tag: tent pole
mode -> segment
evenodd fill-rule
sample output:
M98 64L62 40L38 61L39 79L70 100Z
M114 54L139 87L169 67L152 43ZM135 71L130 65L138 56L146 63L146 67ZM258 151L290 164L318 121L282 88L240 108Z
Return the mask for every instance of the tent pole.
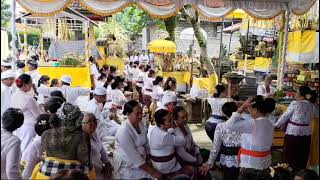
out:
M290 11L287 5L287 8L285 16L284 33L283 42L281 58L282 60L280 74L280 83L279 90L282 90L283 88L283 84L285 71L286 61L286 54L288 37L289 21Z
M281 58L282 51L283 41L284 25L286 20L285 17L285 11L282 15L282 26L280 30L279 38L278 51L278 57L277 74L277 89L280 89L280 82L281 80L280 81L281 73L281 66L282 58L281 60L282 56Z
M16 22L15 24L16 15L15 10L16 12L16 0L12 0L11 17L11 31L12 39L11 43L12 51L12 59L13 57L12 63L12 67L14 71L16 68L16 63L15 63L17 59L16 55L17 51L16 44L17 39L16 32Z
M219 83L221 80L221 64L222 54L223 42L222 44L223 37L224 21L224 16L222 19L222 23L220 38L220 49L219 53L218 68L219 66L218 70L219 74L218 73Z
M234 14L232 18L231 32L229 42L228 53L228 57L229 57L231 45L232 36L233 32L232 30L234 23Z

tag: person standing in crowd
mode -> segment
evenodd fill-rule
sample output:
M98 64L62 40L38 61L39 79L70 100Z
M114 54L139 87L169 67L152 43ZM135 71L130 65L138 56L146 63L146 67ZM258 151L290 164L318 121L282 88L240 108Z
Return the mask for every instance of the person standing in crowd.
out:
M60 88L62 86L59 80L60 79L52 79L51 82L50 87L53 88Z
M87 133L90 137L91 151L91 161L94 168L95 168L96 176L98 180L108 178L112 178L112 168L113 168L108 159L107 153L102 144L102 142L97 134L95 133L97 128L97 120L94 114L90 113L85 113L84 116L82 123L82 130Z
M142 53L139 58L140 62L140 64L144 64L145 65L149 64L149 57L146 53L146 50L142 50Z
M153 167L163 174L169 179L177 175L184 174L190 177L194 176L194 170L192 166L186 166L188 165L181 166L179 162L177 161L175 153L176 153L176 148L185 146L185 140L183 137L174 135L174 132L172 120L170 112L167 110L161 109L155 112L155 116L156 126L152 129L150 133L150 137L148 138L150 150L150 157Z
M25 159L26 165L22 173L22 177L25 179L30 179L34 168L42 159L43 154L44 152L41 145L41 134L47 130L51 129L50 120L50 114L41 114L37 117L37 121L34 127L35 131L37 135L33 140L26 150L26 154Z
M98 126L97 133L99 137L99 138L103 139L103 137L110 136L114 136L120 125L115 122L112 120L103 118L101 105L102 106L104 105L106 101L106 97L107 91L104 87L98 87L94 90L93 95L93 99L90 100L87 107L86 112L88 112L94 114L98 121L97 124Z
M32 58L28 60L27 63L28 71L25 73L31 76L32 80L34 85L37 85L40 78L41 78L41 74L40 73L37 69L38 68L38 64L35 58L37 57L30 57Z
M107 91L107 95L106 100L107 102L111 102L112 98L111 100L111 93L110 93L112 90L111 85L112 85L114 81L114 77L112 75L108 75L106 81L105 85L104 83L104 89L105 87Z
M175 78L171 77L169 77L166 81L163 87L164 92L165 91L169 91L174 93L175 94L176 94L177 82Z
M43 149L46 154L45 158L40 165L38 171L32 175L31 179L48 179L52 175L61 170L79 169L86 174L91 175L92 166L90 162L91 153L90 150L90 138L82 129L82 121L85 115L80 111L79 107L73 105L69 103L65 103L57 112L56 114L52 114L50 118L58 118L62 123L61 127L47 130L42 134L41 139L41 145Z
M14 108L22 109L21 110L24 115L24 122L22 126L18 129L15 132L17 136L21 139L21 143L22 159L24 159L25 153L25 151L32 140L35 137L36 133L34 129L34 124L36 123L36 119L41 113L42 112L40 107L37 103L33 96L27 93L31 90L32 86L33 87L31 75L23 74L16 79L16 85L19 89L12 95L11 100L12 104L10 105Z
M265 97L269 97L273 96L276 90L272 85L272 77L269 75L265 75L264 78L264 84L259 85L257 89L257 95L261 95Z
M1 137L1 179L22 179L19 172L19 168L21 156L21 151L20 149L21 141L17 136L13 135L13 132L17 129L21 127L24 121L24 116L21 110L20 109L12 108L8 108L3 114L2 118Z
M219 163L222 167L223 175L223 180L237 180L240 171L238 159L238 152L240 148L241 140L241 133L232 131L226 126L226 121L217 125L216 128L212 147L207 165L202 166L200 172L203 174L207 174L209 170L214 168L216 159L220 155ZM222 106L222 110L225 116L229 118L232 116L232 113L237 111L237 106L235 102L227 102Z
M240 167L239 180L245 179L247 173L255 172L255 171L259 172L263 175L269 176L269 167L271 164L271 148L273 141L273 137L274 129L271 120L267 118L268 114L274 111L275 107L275 100L271 98L267 98L265 99L261 96L256 96L255 98L250 98L235 112L232 115L226 123L226 126L229 130L241 133L241 147L239 151L238 160L240 163ZM242 119L241 114L247 109L253 119Z
M153 70L149 70L148 76L144 79L144 83L142 91L143 97L143 102L147 107L149 109L152 102L153 85L153 81L155 80L155 72Z
M17 64L16 78L17 77L18 77L22 74L24 74L25 70L25 65L24 61L20 60L18 60L16 64Z
M92 89L94 89L96 86L98 82L98 79L100 75L99 71L99 67L97 65L96 59L92 56L89 57L90 67L90 76L92 85Z
M41 105L43 105L45 102L48 97L49 99L50 93L50 87L48 87L49 83L50 77L46 75L43 75L39 80L37 88L38 96L38 103Z
M215 127L216 129L217 124L225 122L227 119L227 117L225 117L222 111L222 107L228 100L226 97L226 89L224 85L218 85L215 87L215 91L216 91L213 95L213 97L208 97L207 100L211 107L211 117L207 120L207 124L205 125L205 129L208 136L211 140L212 141L213 141L215 132Z
M283 161L287 163L296 171L298 171L306 168L310 151L311 139L311 122L314 116L318 116L319 109L313 104L316 102L317 96L316 92L312 91L309 87L305 86L300 86L296 94L296 100L292 102L289 106L287 110L278 120L274 125L276 127L286 126L286 129L284 141L283 157Z
M62 76L61 80L62 82L62 84L61 91L63 95L66 99L67 102L73 105L77 104L76 103L77 98L84 95L88 95L91 92L90 89L78 87L70 87L70 86L72 82L72 78L69 76Z
M149 153L146 131L145 127L142 122L142 109L137 101L132 100L128 102L124 105L124 109L123 114L129 117L120 127L116 134L115 148L115 152L114 156L117 161L115 162L114 167L114 171L117 173L115 178L120 179L132 179L151 178L151 177L160 179L163 175L158 171L147 161L147 157Z
M5 72L5 71L13 69L12 68L11 62L10 58L8 58L6 59L1 61L1 73Z
M163 77L161 76L157 76L153 82L152 97L154 104L154 105L159 106L161 105L162 98L163 94L164 91L162 85L163 87Z
M11 99L13 94L12 90L11 86L12 87L15 80L15 76L16 74L11 70L0 73L2 74L1 75L1 117L7 108L8 109L11 105Z

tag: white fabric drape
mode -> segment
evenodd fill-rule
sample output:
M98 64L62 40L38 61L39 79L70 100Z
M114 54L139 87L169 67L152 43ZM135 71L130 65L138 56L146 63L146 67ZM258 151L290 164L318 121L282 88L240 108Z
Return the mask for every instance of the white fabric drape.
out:
M124 8L132 4L136 4L152 16L156 18L166 18L174 15L186 4L192 4L195 9L203 16L210 19L211 18L224 17L233 10L238 9L242 9L250 15L259 19L270 19L280 14L287 9L291 9L294 14L300 15L305 13L312 7L316 0L266 0L262 1L250 0L77 0L81 5L93 13L105 16L121 11ZM62 10L74 1L72 0L16 0L20 5L30 12L41 15L51 15Z

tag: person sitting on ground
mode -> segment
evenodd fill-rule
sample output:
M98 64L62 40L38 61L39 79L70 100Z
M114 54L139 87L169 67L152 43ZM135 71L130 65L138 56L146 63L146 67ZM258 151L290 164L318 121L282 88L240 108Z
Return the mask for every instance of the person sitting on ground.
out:
M21 141L17 136L13 135L13 132L17 129L21 127L24 121L24 117L23 112L19 109L13 108L9 108L3 113L2 117L1 138L1 179L22 179L19 172L19 168L21 156L21 152L20 147Z
M50 97L56 96L54 97L59 97L64 100L65 103L66 100L63 95L61 91L57 90L53 90L55 91L50 92Z
M59 171L55 174L50 177L50 180L89 180L89 177L81 171L80 170L72 169L70 170L63 170Z
M114 66L110 66L110 70L109 75L113 76L114 77L118 76L117 75L117 68Z
M108 159L108 157L106 151L103 146L102 142L96 133L97 125L97 120L94 114L90 113L85 113L84 117L82 121L82 130L87 133L90 137L91 149L91 161L95 170L97 178L97 179L101 179L112 178L112 170L113 168Z
M43 161L40 165L39 170L31 179L47 179L56 172L60 170L67 169L79 169L83 172L90 175L92 174L88 170L92 170L92 166L90 162L90 158L91 154L90 149L90 137L86 133L82 131L82 120L84 116L78 107L73 105L69 103L64 103L64 105L58 110L56 114L51 114L52 118L59 118L62 123L61 127L53 129L50 129L44 132L41 137L41 145L45 152L47 157Z

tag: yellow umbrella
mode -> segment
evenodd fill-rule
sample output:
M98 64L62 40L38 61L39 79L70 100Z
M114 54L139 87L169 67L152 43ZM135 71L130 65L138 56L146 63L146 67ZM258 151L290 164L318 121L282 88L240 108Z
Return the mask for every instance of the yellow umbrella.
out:
M148 49L151 51L149 52L162 53L175 53L176 51L176 44L174 42L166 40L155 40L151 41L148 45Z

